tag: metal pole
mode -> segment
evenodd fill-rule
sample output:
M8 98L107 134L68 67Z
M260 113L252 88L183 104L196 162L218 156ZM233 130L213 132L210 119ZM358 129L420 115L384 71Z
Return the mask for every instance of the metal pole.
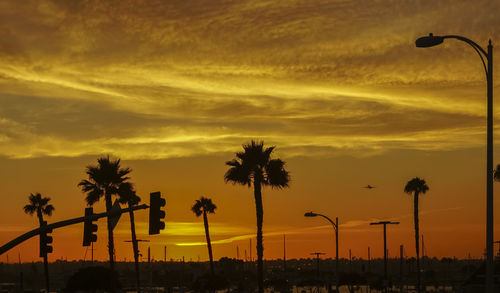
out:
M370 273L371 269L371 257L370 252L370 248L368 245L368 270Z
M387 257L388 253L387 249L386 232L386 225L389 224L399 224L399 222L381 221L379 222L374 222L369 224L372 225L383 225L384 251L384 292L387 292L388 277L387 276Z
M384 280L387 281L387 251L386 234L386 223L383 224L384 243Z
M319 254L316 255L317 270L317 277L319 281Z
M487 175L487 197L486 206L487 204L486 221L486 248L487 252L486 269L486 292L490 293L494 293L494 274L493 251L494 218L493 209L493 174L494 170L493 163L493 48L490 40L489 39L487 62L488 60L487 83L487 165L486 169Z
M286 272L286 236L284 233L283 238L283 268L285 274Z
M338 293L339 281L339 274L338 270L339 264L339 259L338 255L339 251L338 230L339 229L338 222L338 217L336 217L335 226L335 231L336 249L335 268L336 286L336 290Z
M403 249L404 251L403 245L400 245L400 292L403 292Z

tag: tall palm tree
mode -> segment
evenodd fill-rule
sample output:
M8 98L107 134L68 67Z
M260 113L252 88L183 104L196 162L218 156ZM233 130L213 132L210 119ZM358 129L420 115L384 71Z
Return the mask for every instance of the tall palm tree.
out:
M419 194L425 194L429 189L424 179L422 179L415 177L408 182L404 188L404 192L411 195L413 192L414 200L414 216L415 236L416 252L417 274L417 292L420 292L421 289L420 285L421 281L420 272L420 262L419 255L420 257L419 236L419 218L418 214L419 210L418 206L419 202Z
M106 208L106 212L110 211L112 207L112 195L118 195L119 186L130 178L125 176L132 171L128 168L121 169L120 164L120 159L112 160L108 156L99 158L97 165L90 165L86 167L86 172L88 176L88 179L81 180L78 186L81 187L82 192L86 193L87 195L85 199L88 205L91 206L99 201L104 196ZM111 218L107 217L108 241L108 250L110 261L110 267L114 272L114 243Z
M137 242L135 227L134 212L131 208L134 206L138 205L141 199L136 193L131 182L123 182L118 189L119 202L123 204L127 204L130 209L129 214L131 229L131 233L133 248L133 252L135 264L136 272L136 285L139 293L140 287L139 259L138 243Z
M194 202L196 203L191 208L193 212L198 217L203 215L204 224L207 244L209 256L210 264L210 268L212 276L214 276L214 272L213 259L212 249L209 232L209 228L207 214L209 213L214 214L217 207L209 198L202 197Z
M263 237L262 233L263 219L262 186L268 186L279 189L288 187L290 179L289 172L284 169L285 162L279 159L271 159L271 155L275 147L264 148L264 144L262 141L258 142L252 140L249 144L243 145L244 152L236 152L236 158L225 163L230 167L225 174L224 178L226 183L230 182L234 184L246 185L250 188L253 184L254 190L254 196L256 208L257 228L257 254L258 260L257 265L258 283L259 293L263 293L264 289L263 284Z
M30 194L29 199L29 204L25 205L23 209L26 214L33 215L36 213L37 219L38 217L40 228L44 225L43 215L51 216L55 209L53 205L49 204L50 198L48 197L43 197L39 192L34 194ZM48 267L48 262L47 253L43 253L44 267L44 271L45 275L46 287L47 292L50 292L49 274Z

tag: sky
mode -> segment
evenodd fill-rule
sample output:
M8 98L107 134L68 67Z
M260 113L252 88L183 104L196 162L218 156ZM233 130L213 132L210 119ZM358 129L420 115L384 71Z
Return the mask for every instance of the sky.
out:
M0 199L0 245L37 226L37 220L22 212L30 193L39 192L51 198L55 211L49 222L82 216L86 205L77 182L86 178L85 169L103 155L121 159L122 166L132 168L131 179L143 201L148 204L150 192L161 191L166 200L166 229L156 236L148 236L148 211L137 212L138 236L143 255L150 246L154 258L162 260L165 245L168 259L208 259L203 224L189 209L200 196L211 197L218 208L209 218L215 258L250 255L250 238L255 246L256 220L252 189L224 183L225 163L250 140L263 140L267 146L276 146L274 157L283 159L291 175L290 187L282 190L264 189L264 258L274 259L283 257L283 234L287 240L287 258L305 258L319 250L334 258L333 228L322 218L304 218L303 213L310 210L339 219L340 256L366 257L369 246L373 257L383 256L381 228L368 225L372 221L391 219L402 223L388 228L389 254L396 255L403 244L406 256L415 256L412 197L402 192L406 182L417 176L425 179L431 189L421 199L421 225L426 255L440 257L482 257L485 244L485 161L486 87L484 71L476 53L465 43L449 39L436 48L415 48L415 39L430 33L463 35L486 47L488 40L500 40L500 1L201 1L46 1L0 1ZM88 259L90 252L81 246L83 224L54 230L54 252L48 259ZM124 213L115 229L117 260L132 258L129 217ZM0 262L20 257L25 261L38 260L38 240L34 238L0 256ZM95 257L107 259L105 220L100 221ZM93 210L104 211L102 201ZM494 77L494 93L500 86ZM369 184L377 187L370 190L361 187ZM500 72L497 61L492 72Z

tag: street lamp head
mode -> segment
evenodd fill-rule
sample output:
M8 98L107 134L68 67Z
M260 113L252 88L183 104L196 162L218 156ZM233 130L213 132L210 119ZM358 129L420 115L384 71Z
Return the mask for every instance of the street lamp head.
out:
M312 212L307 212L303 215L306 217L315 217L319 215L315 213L311 211Z
M423 48L430 47L438 45L442 43L444 39L444 37L440 36L435 36L431 33L430 32L429 36L421 37L419 38L415 41L416 47Z

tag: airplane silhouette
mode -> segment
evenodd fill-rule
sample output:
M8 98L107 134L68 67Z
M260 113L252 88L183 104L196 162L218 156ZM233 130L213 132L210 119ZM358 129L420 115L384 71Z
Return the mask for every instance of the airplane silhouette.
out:
M368 185L364 187L363 188L371 189L375 188L375 186Z

